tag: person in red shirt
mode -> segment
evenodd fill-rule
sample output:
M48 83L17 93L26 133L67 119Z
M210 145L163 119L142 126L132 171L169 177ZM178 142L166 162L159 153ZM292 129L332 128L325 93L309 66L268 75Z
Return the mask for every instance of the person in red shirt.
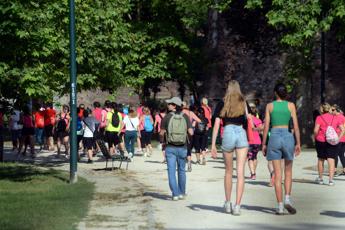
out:
M22 135L21 137L17 155L19 158L20 154L25 155L26 150L26 146L23 152L21 152L23 145L27 143L26 142L27 140L30 145L30 150L32 158L36 157L35 156L34 141L35 130L33 117L29 108L30 107L25 106L23 110L23 116L21 117L22 125L23 123Z
M345 149L345 136L343 136L339 141L339 146L338 157L335 158L335 172L334 177L341 176L345 176L345 155L344 157ZM332 113L340 118L343 122L343 126L345 126L345 118L342 111L341 110L338 105L334 104L332 107ZM337 172L338 160L339 162L338 158L339 158L343 167L342 170L342 171L339 175ZM341 131L337 130L338 133Z
M47 107L45 111L44 112L44 132L46 140L46 149L50 151L53 151L54 149L53 130L54 125L55 127L56 117L56 111L53 109L52 104L47 104Z
M41 152L44 143L43 139L44 125L44 120L45 110L43 107L39 106L38 110L34 113L35 127L35 133L36 143L40 146L40 150Z

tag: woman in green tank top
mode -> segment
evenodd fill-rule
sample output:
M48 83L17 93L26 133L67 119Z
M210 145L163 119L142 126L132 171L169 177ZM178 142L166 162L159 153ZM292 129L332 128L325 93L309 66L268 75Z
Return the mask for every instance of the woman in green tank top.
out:
M276 214L284 214L284 207L291 214L295 214L296 210L293 206L290 198L292 183L292 166L294 157L299 155L301 151L300 146L300 135L296 112L295 104L287 101L286 102L287 92L285 85L281 84L277 84L274 89L276 100L266 106L264 131L263 136L263 153L267 158L268 161L272 161L274 170L275 178L274 184L278 206ZM285 199L283 204L282 187L282 179L281 160L284 159L285 167L284 175ZM292 119L295 139L289 129L289 125L290 119ZM269 127L271 127L270 132L271 134L267 145L266 143Z

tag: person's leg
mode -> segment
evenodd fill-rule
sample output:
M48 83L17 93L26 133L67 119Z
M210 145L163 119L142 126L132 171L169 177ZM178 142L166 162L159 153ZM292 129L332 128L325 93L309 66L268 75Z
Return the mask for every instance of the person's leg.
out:
M21 152L22 148L25 143L25 140L26 136L24 135L22 135L19 141L18 154L18 155L22 153Z
M342 175L345 175L345 143L343 142L341 143L340 144L340 148L338 154L340 160L342 165Z
M168 169L167 171L168 173L169 186L173 197L176 197L181 194L179 194L179 189L177 185L176 176L176 164L177 162L176 151L174 147L167 147L166 150L167 165Z
M2 126L0 126L0 161L3 162L4 160L3 152L4 144L4 140L3 138L4 134L4 130Z
M237 177L236 196L236 205L240 205L244 189L245 179L244 172L245 174L245 165L247 157L247 154L248 148L241 148L236 150L236 165Z
M178 179L179 195L185 195L186 193L186 175L185 166L186 162L185 160L187 153L187 149L185 148L178 148L177 166L178 172Z
M285 168L284 179L285 195L291 196L292 184L292 173L293 161L291 160L285 160Z
M65 154L68 155L69 155L69 136L68 135L63 138L65 149Z
M57 154L60 155L61 151L61 143L63 143L63 137L59 135L62 135L58 133L57 136Z
M35 140L34 135L29 135L28 138L29 138L30 152L32 157L35 157Z
M324 166L324 159L318 158L318 171L319 177L322 181L323 176Z
M225 193L225 198L227 202L230 202L231 200L232 182L233 168L233 156L232 152L224 152L223 155L225 167L224 185Z
M328 165L329 169L329 181L333 181L334 174L335 170L335 159L333 158L327 158Z
M152 154L152 144L151 143L153 132L152 131L147 133L148 135L147 143L149 154L150 157Z
M137 137L137 133L136 131L132 131L131 139L130 143L131 141L131 145L130 149L134 156L135 147L135 143L138 138Z
M282 198L282 175L281 164L281 160L272 160L274 170L275 178L274 185L275 189L276 197L278 203L282 203L283 199Z

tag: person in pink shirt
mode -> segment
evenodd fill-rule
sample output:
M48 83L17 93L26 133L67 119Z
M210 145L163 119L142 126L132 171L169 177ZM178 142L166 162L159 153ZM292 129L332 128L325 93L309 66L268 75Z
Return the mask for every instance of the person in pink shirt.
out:
M208 106L208 102L207 98L204 97L203 99L202 97L201 106L204 110L205 117L207 118L208 122L208 127L210 131L212 126L211 122L212 116L212 111L210 107Z
M324 184L323 177L324 166L324 162L326 159L328 163L329 173L329 185L331 186L335 185L333 180L335 169L335 160L338 156L339 148L339 143L334 145L331 144L326 141L326 131L329 126L333 127L338 133L339 140L343 137L345 129L344 128L344 120L339 116L332 114L331 107L328 103L323 103L320 108L321 115L317 116L315 123L314 131L315 141L315 145L317 153L318 161L318 171L319 175L316 179L316 182L320 184Z
M112 105L110 101L108 100L106 100L104 104L104 108L102 109L101 116L100 130L100 134L104 137L105 133L105 128L107 124L107 119L106 121L107 115L107 113L111 111L112 109Z
M335 159L335 173L334 177L341 176L345 176L345 134L339 141L339 145L338 157L336 158ZM338 105L337 106L336 104L332 106L332 113L337 116L339 116L343 121L343 125L345 125L345 117L342 112ZM342 165L343 166L342 171L339 175L337 172L338 158L339 157L340 160ZM337 130L337 132L340 132L340 130Z
M166 114L166 107L168 107L164 104L161 104L159 108L159 112L155 114L155 124L154 122L155 132L157 132L159 135L160 131L161 123ZM160 141L160 144L158 148L162 150L163 155L163 159L162 163L166 163L165 151L165 147L166 147L164 143L166 142L164 141Z
M261 143L260 132L263 131L263 127L264 129L263 123L260 119L256 117L257 111L255 104L250 103L252 104L249 104L251 110L250 112L252 116L253 124L253 140L249 142L249 149L247 154L248 164L250 170L251 176L249 177L253 180L257 179L256 178L257 159L257 155L261 148Z
M93 104L94 108L92 112L93 117L98 121L101 123L102 119L102 111L100 103L97 101L96 100Z

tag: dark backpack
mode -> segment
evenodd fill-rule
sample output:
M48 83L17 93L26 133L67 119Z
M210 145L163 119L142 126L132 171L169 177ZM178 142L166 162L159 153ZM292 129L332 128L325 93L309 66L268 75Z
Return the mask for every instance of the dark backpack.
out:
M64 118L60 118L57 124L56 130L58 131L56 132L62 132L66 131L67 125L65 119L66 119L66 115L65 114Z
M112 126L116 128L118 127L120 123L119 115L116 111L116 113L112 113L112 118L111 122Z
M208 121L207 123L207 120L203 119L201 119L201 122L197 122L195 128L195 134L201 135L206 133L207 125Z

